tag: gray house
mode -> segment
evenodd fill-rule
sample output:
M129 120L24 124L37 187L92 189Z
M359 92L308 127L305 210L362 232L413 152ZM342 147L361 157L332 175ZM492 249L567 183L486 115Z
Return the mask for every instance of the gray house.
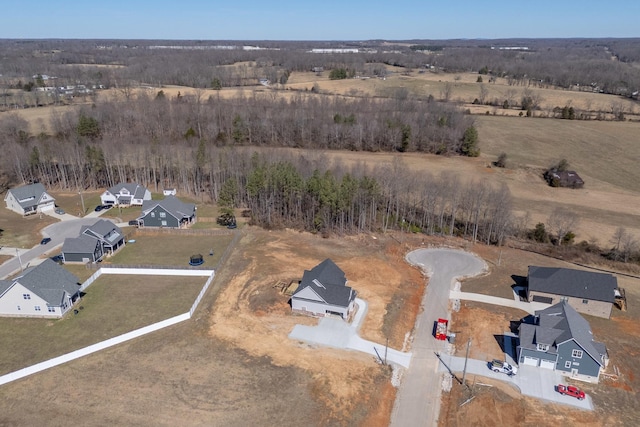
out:
M326 259L311 270L305 270L301 283L290 299L293 312L317 316L337 315L344 319L348 319L354 308L354 302L357 294L355 290L348 286L345 274L331 259Z
M124 236L120 228L110 221L102 219L90 226L83 226L79 237L65 239L62 249L62 254L64 262L98 262L105 254L112 254L119 248L125 244L124 240Z
M617 279L610 274L590 272L589 271L560 268L529 266L528 275L528 286L527 293L529 301L555 304L562 301L567 301L577 312L605 318L610 318L612 306L615 301L615 292L617 288Z
M40 183L37 183L9 189L4 199L7 208L21 215L29 215L44 211L53 210L55 206L55 199L47 193L44 186Z
M535 316L529 322L526 318L519 327L518 363L560 371L563 375L591 382L597 383L601 372L606 366L608 362L608 354L604 344L594 341L589 323L566 302L564 301L540 311L536 311Z
M145 200L151 200L151 194L149 190L139 184L133 183L122 183L115 185L104 192L101 196L101 203L104 205L109 205L127 207L133 205L141 206Z
M138 220L140 226L149 227L156 227L179 228L185 227L196 221L196 206L192 203L185 203L178 199L173 195L169 195L162 200L151 200L143 202L142 213Z
M96 262L104 257L104 251L101 243L99 240L83 234L75 238L66 238L61 249L61 253L64 262L80 262L85 263L92 262Z
M51 318L59 318L69 311L79 295L80 284L78 282L78 278L61 266L49 259L45 259L41 264L26 270L19 276L11 280L0 280L0 316L40 317Z

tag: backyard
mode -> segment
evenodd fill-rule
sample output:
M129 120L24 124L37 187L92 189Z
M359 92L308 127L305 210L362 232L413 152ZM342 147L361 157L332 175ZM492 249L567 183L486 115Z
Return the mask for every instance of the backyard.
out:
M86 346L177 315L188 311L206 281L206 277L117 275L103 275L88 288L86 293L76 305L77 315L71 310L63 319L4 318L0 316L0 340L3 344L0 348L0 374L4 374Z

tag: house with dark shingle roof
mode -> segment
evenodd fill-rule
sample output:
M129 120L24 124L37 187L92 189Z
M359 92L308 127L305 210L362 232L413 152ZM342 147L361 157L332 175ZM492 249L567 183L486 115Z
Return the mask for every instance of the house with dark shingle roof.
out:
M145 200L151 200L151 194L149 190L139 184L133 183L120 183L115 185L104 192L101 196L101 203L104 205L109 205L125 207L132 206L132 205L141 206Z
M529 266L527 295L530 302L540 302L550 304L555 304L562 301L566 301L577 311L581 313L606 318L610 317L612 307L615 301L615 292L618 287L616 278L610 274L562 268Z
M347 280L344 272L330 259L326 259L310 270L305 271L301 282L291 298L291 305L294 312L317 316L337 315L346 320L353 313L357 292L347 285Z
M184 203L173 195L169 195L162 200L150 200L143 203L141 216L137 218L140 227L155 227L178 228L186 227L196 221L196 206L192 203Z
M92 225L82 227L79 237L73 238L66 238L61 251L64 262L98 262L105 254L112 254L119 248L125 244L123 231L112 222L107 220L101 219Z
M597 383L601 372L605 369L608 362L608 356L606 348L602 343L594 341L593 336L589 323L567 303L563 301L543 310L537 311L531 321L524 320L519 327L518 363L522 365L529 365L558 371L563 375L582 380Z
M37 183L9 189L4 199L7 208L22 215L29 215L44 211L53 210L55 206L55 199L47 193L44 186L40 183Z
M0 280L0 316L38 317L53 318L61 317L70 310L79 295L80 284L77 277L58 264L49 259L45 259L41 264L26 270L19 276L11 280Z

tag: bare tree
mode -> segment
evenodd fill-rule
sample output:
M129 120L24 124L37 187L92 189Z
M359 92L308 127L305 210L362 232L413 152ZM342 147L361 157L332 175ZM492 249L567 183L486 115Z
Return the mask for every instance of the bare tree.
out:
M558 207L551 214L548 219L547 223L551 231L556 234L557 241L556 245L561 245L568 233L572 231L579 223L579 217L573 212L567 209Z
M450 101L452 94L453 90L453 86L450 82L446 82L440 91L440 96L442 100L447 102Z

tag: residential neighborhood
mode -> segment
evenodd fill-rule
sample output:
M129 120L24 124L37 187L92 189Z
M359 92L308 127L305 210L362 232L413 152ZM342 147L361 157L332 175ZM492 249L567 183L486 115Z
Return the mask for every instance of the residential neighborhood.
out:
M4 198L6 204L6 208L11 210L21 215L30 215L45 211L50 211L54 209L55 205L55 199L46 191L44 186L40 183L36 183L13 188L8 190Z

